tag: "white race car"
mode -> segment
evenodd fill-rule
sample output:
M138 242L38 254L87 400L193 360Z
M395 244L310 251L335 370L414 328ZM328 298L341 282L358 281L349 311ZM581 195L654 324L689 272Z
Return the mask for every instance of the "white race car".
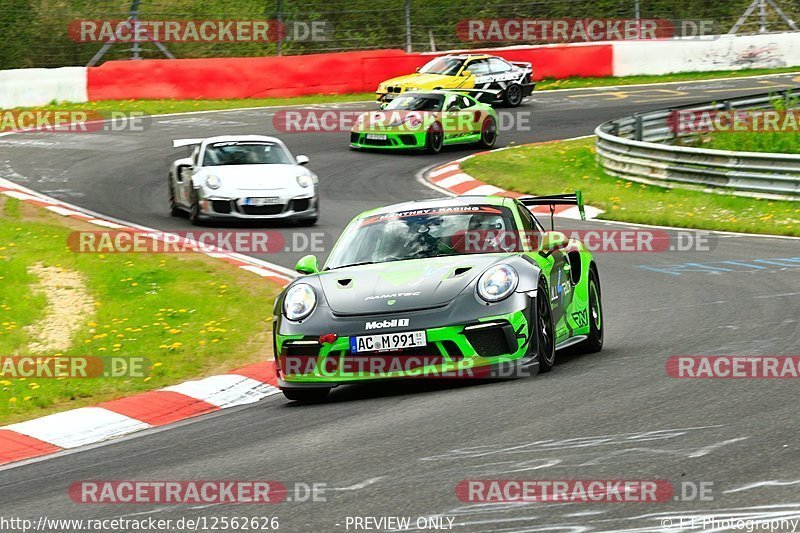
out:
M233 135L196 139L181 139L172 141L174 148L192 146L192 152L189 157L178 159L172 163L169 173L169 198L171 214L176 217L186 210L193 225L211 218L269 219L292 220L304 225L312 225L318 221L319 212L318 177L304 166L310 160L304 155L293 156L282 141L274 137L255 135Z

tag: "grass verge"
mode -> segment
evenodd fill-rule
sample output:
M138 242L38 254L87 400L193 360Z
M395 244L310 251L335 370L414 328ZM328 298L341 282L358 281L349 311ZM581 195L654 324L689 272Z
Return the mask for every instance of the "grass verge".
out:
M374 92L342 95L316 95L288 98L268 98L205 100L112 100L82 103L53 103L42 108L56 110L79 110L105 112L115 111L124 112L140 112L150 115L198 111L234 109L245 107L255 107L301 105L370 101L374 101ZM569 89L672 82L677 81L688 81L709 80L717 78L742 77L795 72L800 72L800 67L777 69L754 69L734 71L683 73L658 76L643 76L592 78L572 78L561 80L543 80L537 83L536 92L560 89Z
M91 312L82 317L67 339L68 348L56 352L66 356L123 356L148 358L147 376L127 378L53 379L15 378L0 374L0 425L87 405L173 384L189 379L221 373L242 365L262 361L271 355L270 322L273 299L281 288L245 271L200 254L167 255L159 254L77 254L67 249L67 236L73 231L83 230L96 231L97 227L57 215L0 195L0 313L0 357L32 355L31 346L40 340L31 333L53 312L50 299L41 290L41 280L31 272L31 265L55 267L77 274L84 280L83 287L90 297Z
M800 202L776 201L661 187L635 183L607 175L596 161L595 138L590 138L522 146L470 158L461 164L464 170L477 179L508 190L531 194L555 194L583 190L586 203L607 211L599 218L636 223L739 232L800 236Z

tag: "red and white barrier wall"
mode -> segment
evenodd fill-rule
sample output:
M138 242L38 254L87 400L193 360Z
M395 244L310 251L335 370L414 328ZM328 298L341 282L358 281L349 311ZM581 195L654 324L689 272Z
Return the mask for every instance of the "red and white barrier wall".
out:
M164 60L110 61L98 67L83 68L35 69L0 71L0 107L35 106L55 101L83 102L96 100L170 98L174 99L288 97L312 94L335 94L371 92L385 79L412 72L431 58L433 54L419 53L407 54L400 50L372 50L298 56ZM722 36L713 40L670 40L630 41L494 48L487 51L513 61L528 61L534 64L536 78L600 77L796 66L800 64L800 32L744 36Z

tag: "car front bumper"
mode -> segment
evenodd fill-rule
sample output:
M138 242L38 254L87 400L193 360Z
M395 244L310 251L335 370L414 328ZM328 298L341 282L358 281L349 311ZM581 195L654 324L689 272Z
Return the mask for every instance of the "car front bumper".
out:
M245 198L236 198L210 195L199 199L201 217L207 219L263 219L296 220L310 219L318 216L319 199L317 195L304 195L293 197L281 197L278 202L261 206L252 206L244 205Z
M342 384L385 379L434 378L443 379L483 379L494 376L511 377L491 370L516 369L521 361L527 361L526 354L533 353L530 324L534 323L532 297L520 292L504 305L494 308L491 315L475 319L469 317L469 312L436 309L415 311L408 327L365 330L365 322L391 322L398 314L359 316L333 316L328 309L316 309L327 317L304 326L277 317L275 325L276 370L281 388L335 387ZM349 338L364 335L380 335L425 330L427 346L389 352L351 353ZM336 333L336 340L319 338Z
M376 132L352 131L350 135L350 148L360 149L395 150L421 149L426 146L426 132L407 132L403 133L389 132ZM367 134L372 135L384 135L386 139L368 139Z

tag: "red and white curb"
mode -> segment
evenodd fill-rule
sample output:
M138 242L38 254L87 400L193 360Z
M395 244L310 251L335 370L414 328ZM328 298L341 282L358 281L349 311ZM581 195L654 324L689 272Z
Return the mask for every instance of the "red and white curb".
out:
M514 198L519 198L526 195L497 187L480 181L463 171L461 163L470 158L491 152L480 152L434 168L424 174L423 179L442 191L456 196L469 195L485 195L504 196ZM556 206L555 216L581 220L580 212L577 206ZM591 206L584 206L587 221L598 217L603 211ZM550 215L550 208L542 206L530 209L535 214Z
M246 366L222 375L213 376L131 396L89 407L80 408L6 426L0 427L0 465L30 459L164 425L226 408L257 402L263 398L278 393L274 362L270 361ZM112 219L41 194L4 179L0 178L0 193L46 209L57 214L118 231L146 232L149 238L163 240L168 233ZM219 259L282 285L292 280L297 275L289 269L240 254L201 247L194 241L183 239L183 244L209 256Z
M62 412L31 420L0 427L0 465L33 458L102 441L231 407L253 403L280 392L277 387L273 362L263 362L240 368L231 372L107 402L91 407L86 407Z

